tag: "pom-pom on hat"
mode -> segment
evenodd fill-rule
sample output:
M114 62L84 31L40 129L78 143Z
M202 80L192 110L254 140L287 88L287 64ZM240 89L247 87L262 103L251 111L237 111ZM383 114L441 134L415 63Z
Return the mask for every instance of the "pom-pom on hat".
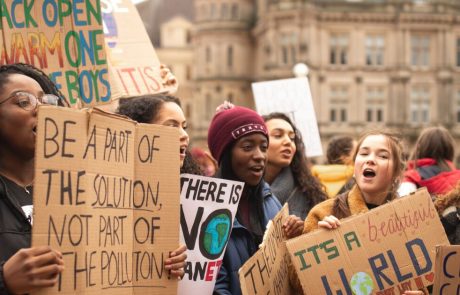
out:
M218 107L209 127L208 134L208 147L213 157L220 163L223 151L232 143L244 136L254 133L261 133L268 138L268 132L264 120L259 114L252 110L244 107L235 106L226 102L224 104Z

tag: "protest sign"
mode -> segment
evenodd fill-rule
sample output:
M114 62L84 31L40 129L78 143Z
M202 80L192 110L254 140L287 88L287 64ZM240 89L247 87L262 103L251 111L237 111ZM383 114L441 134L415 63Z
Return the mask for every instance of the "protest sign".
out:
M33 65L47 73L71 104L76 105L80 100L82 105L92 106L110 101L111 93L107 63L104 46L104 38L102 26L102 15L99 0L64 1L52 0L18 1L0 0L1 21L0 56L0 65L10 64L22 62Z
M291 295L289 281L288 270L290 259L285 245L286 237L282 226L289 215L288 205L286 203L281 210L269 223L259 250L240 268L239 273L242 294L246 295L255 294L263 294L286 295Z
M160 63L139 15L136 8L130 0L101 0L104 24L104 30L110 73L110 80L112 87L113 98L122 96L135 95L172 91L176 90L177 84L173 87L163 85L160 75Z
M293 121L296 126L301 132L306 149L306 153L308 157L321 156L323 153L314 109L308 79L306 78L296 78L292 79L286 79L253 83L252 88L254 95L257 111L262 115L266 115L272 112L282 112L289 116Z
M191 289L196 294L212 294L215 283L230 235L243 189L244 183L240 182L187 174L181 174L181 207L180 211L181 237L181 242L187 246L187 260L185 268L185 275L179 284L179 294L191 294Z
M433 290L433 294L440 295L456 295L460 294L460 245L446 245L444 246L437 246L436 249L435 276L435 280Z
M179 134L177 129L158 125L138 124L133 121L99 111L76 110L45 106L40 106L38 113L34 197L34 222L32 240L33 246L48 245L62 252L66 269L61 275L56 287L37 292L43 294L130 294L145 292L152 294L177 294L177 280L171 278L163 266L171 251L179 246Z
M437 244L445 245L449 243L428 192L423 188L408 196L398 199L374 209L367 213L342 220L339 228L335 230L318 230L287 242L287 247L305 294L309 294L314 289L316 294L346 294L367 295L400 294L407 290L416 290L432 284L434 280L434 268L435 248Z

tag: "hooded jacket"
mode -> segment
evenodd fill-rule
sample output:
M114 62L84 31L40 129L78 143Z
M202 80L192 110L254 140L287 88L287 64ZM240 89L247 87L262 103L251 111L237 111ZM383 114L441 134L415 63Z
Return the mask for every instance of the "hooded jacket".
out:
M249 230L239 223L235 217L232 230L223 259L214 290L213 294L226 295L237 295L241 294L241 291L238 272L239 268L259 249L255 242ZM264 181L262 190L264 218L263 222L265 227L268 223L268 221L274 218L276 214L280 211L281 205L275 196L271 192L269 186Z
M453 170L449 171L442 171L435 159L426 158L417 160L417 162L412 161L408 163L408 168L404 175L403 183L408 182L415 184L418 187L426 187L430 194L434 195L437 194L443 194L448 192L453 189L460 178L460 170L456 169L452 162L447 161L448 166Z
M23 248L29 248L31 244L31 225L18 203L14 198L11 192L7 188L5 182L0 175L0 295L10 294L6 289L3 277L3 266L6 261L19 250Z

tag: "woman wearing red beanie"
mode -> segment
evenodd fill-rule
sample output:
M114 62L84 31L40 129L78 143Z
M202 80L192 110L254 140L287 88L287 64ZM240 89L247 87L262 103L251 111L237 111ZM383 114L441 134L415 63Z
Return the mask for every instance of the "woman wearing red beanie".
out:
M260 115L249 109L232 105L227 103L219 108L210 125L208 132L208 146L212 155L220 164L216 176L220 178L241 181L245 184L231 234L214 290L214 294L241 294L238 272L239 268L258 250L258 245L261 243L267 222L274 217L281 208L279 201L271 192L268 185L262 180L267 161L268 135L264 121ZM284 225L285 234L289 237L297 236L302 230L303 224L299 217L291 216Z

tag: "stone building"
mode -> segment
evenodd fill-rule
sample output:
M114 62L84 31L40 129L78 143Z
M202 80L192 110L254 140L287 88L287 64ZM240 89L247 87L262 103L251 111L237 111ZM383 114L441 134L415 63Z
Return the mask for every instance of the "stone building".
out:
M408 146L412 145L421 128L441 124L449 128L458 142L460 137L460 1L456 0L194 0L194 24L192 29L193 59L192 79L193 99L187 110L192 127L191 133L196 145L205 146L207 128L216 106L224 100L230 100L237 104L254 107L251 90L251 82L293 77L292 67L297 63L305 63L309 68L309 78L320 132L324 146L334 134L357 135L367 128L395 128L403 134Z

